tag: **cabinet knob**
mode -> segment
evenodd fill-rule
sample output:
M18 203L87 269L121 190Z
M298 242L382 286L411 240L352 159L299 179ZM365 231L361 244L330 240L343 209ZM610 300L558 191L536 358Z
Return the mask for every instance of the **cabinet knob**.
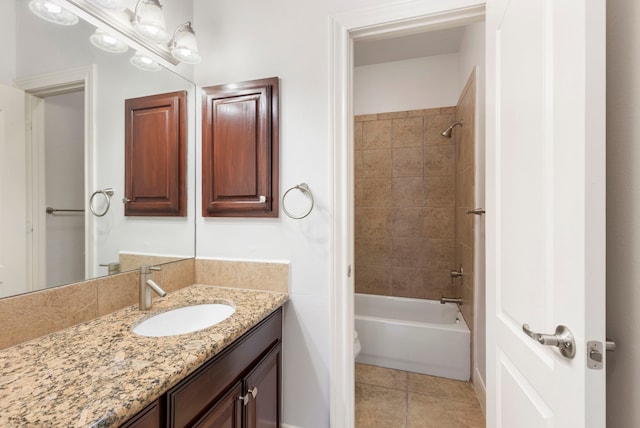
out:
M238 397L238 399L242 402L243 406L247 405L251 398L255 398L257 395L258 391L257 387L253 387L255 388L250 389L247 394Z
M247 405L250 398L249 399L249 394L246 394L242 396L237 397L239 398L237 399L241 401L243 406L245 406Z

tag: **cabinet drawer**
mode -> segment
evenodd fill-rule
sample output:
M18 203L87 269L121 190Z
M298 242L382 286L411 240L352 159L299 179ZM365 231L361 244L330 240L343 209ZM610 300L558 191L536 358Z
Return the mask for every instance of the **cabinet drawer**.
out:
M170 427L184 427L190 424L204 413L213 402L217 399L235 382L243 376L244 372L276 343L281 339L282 310L280 309L244 335L227 349L207 362L199 369L167 393L167 402Z

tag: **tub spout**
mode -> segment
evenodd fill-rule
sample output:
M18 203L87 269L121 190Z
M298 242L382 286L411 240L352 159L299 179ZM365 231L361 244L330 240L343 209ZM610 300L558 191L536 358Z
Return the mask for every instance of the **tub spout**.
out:
M441 297L440 302L441 304L450 303L455 303L459 305L462 305L462 298L460 297L455 298L449 297L443 297L445 296Z

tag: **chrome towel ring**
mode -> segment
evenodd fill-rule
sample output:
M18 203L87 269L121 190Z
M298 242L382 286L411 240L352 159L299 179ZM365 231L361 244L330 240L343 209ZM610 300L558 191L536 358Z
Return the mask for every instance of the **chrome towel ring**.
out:
M306 183L300 183L288 189L284 194L282 198L282 208L285 214L289 217L293 219L302 219L308 216L312 211L314 207L314 198L312 193L309 187ZM295 189L300 191L309 198L310 204L309 208L304 214L297 216L290 213L286 208L286 198L289 193Z
M92 193L90 198L89 205L91 211L94 216L101 217L105 215L109 211L110 207L110 200L111 196L115 193L113 188L106 188L104 189L100 189ZM94 198L99 194L103 195L105 199L106 205L102 212L97 212L97 211L93 204Z

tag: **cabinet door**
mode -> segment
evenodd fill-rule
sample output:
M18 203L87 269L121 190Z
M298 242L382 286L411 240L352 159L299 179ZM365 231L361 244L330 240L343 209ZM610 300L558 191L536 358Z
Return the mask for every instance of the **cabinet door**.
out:
M159 401L156 401L148 406L120 427L123 428L159 428L163 427L161 413L162 415L161 408Z
M125 100L125 196L128 200L125 206L125 216L186 216L186 92L182 91Z
M202 162L203 198L202 215L206 217L278 217L278 77L247 82L203 88L203 121Z
M198 421L192 426L195 428L241 428L242 416L240 398L242 391L242 382L238 382L233 386L225 396L221 399Z
M281 346L279 342L245 378L245 393L249 394L249 399L245 408L246 421L245 428L268 428L279 427L280 415L280 352Z

